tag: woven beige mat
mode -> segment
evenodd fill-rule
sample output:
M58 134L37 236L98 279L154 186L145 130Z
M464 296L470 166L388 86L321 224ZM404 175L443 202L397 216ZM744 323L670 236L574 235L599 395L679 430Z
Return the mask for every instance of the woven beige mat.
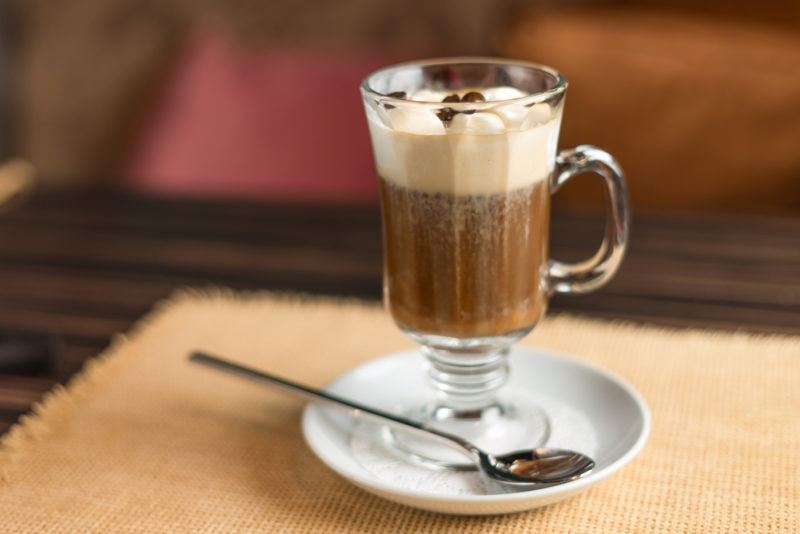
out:
M799 532L800 523L800 338L669 330L560 317L544 321L525 342L572 353L612 369L633 383L647 398L653 413L653 435L641 455L622 471L576 498L536 511L510 516L474 518L434 515L384 501L349 485L317 460L305 446L300 430L301 403L276 392L187 364L187 351L200 347L320 386L347 368L388 351L411 346L379 306L349 302L186 291L164 303L65 388L58 388L3 439L0 455L0 532L202 532L509 532Z

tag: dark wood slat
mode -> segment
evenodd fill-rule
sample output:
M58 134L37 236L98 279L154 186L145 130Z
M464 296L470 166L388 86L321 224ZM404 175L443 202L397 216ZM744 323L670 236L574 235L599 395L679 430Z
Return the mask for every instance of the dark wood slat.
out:
M800 310L783 310L764 307L754 308L695 300L685 301L670 299L657 300L650 297L640 297L605 293L601 295L587 295L573 301L568 297L557 297L552 303L551 308L555 311L566 311L607 318L623 318L635 321L666 326L674 326L716 328L760 332L800 333Z
M39 400L42 393L50 389L56 382L53 378L35 378L7 375L0 375L0 406L4 410L17 411L23 413L29 409L31 405Z
M29 330L61 334L68 338L96 340L97 339L107 339L111 334L125 330L132 322L128 319L113 319L100 316L69 314L71 313L41 310L8 309L4 307L0 309L0 324L7 328L14 330Z

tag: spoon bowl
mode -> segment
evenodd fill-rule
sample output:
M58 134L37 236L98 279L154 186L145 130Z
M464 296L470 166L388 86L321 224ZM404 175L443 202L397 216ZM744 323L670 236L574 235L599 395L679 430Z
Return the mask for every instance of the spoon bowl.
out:
M540 447L534 449L517 451L501 455L494 456L484 452L479 455L480 469L491 478L507 484L527 485L534 484L555 484L568 482L579 478L593 469L595 464L593 459L581 453L565 449Z

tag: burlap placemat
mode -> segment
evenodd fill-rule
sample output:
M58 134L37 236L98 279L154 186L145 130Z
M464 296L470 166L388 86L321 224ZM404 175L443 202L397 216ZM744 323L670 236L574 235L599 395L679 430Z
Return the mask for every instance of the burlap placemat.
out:
M301 404L276 392L192 366L185 361L188 350L201 347L319 386L351 366L385 352L411 346L380 307L352 302L275 297L263 294L239 295L215 291L181 293L159 306L128 335L117 337L109 350L69 385L54 392L3 439L0 451L0 531L9 532L219 531L310 532L681 532L776 531L800 531L800 339L662 329L560 317L544 321L525 342L573 353L612 369L633 383L648 398L653 414L653 434L641 456L616 475L578 497L544 509L513 516L475 518L434 515L383 501L349 485L317 460L303 443L299 423Z

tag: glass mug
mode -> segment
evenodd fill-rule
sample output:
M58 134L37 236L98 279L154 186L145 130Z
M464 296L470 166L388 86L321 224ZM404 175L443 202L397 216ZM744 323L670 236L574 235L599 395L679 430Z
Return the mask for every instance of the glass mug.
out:
M399 407L406 415L461 436L496 454L544 444L550 431L547 416L525 392L504 389L509 373L508 357L511 345L529 333L545 313L548 299L553 293L589 293L612 279L624 256L629 228L628 197L623 172L610 154L588 144L556 152L567 80L549 67L522 62L479 58L452 58L399 64L376 71L365 79L361 88L380 183L384 258L384 299L398 327L422 347L433 395L414 406ZM582 263L570 264L548 259L550 196L573 176L590 171L603 177L608 191L609 214L604 241L595 255ZM463 461L456 452L409 436L384 430L390 443L413 460L456 468Z

